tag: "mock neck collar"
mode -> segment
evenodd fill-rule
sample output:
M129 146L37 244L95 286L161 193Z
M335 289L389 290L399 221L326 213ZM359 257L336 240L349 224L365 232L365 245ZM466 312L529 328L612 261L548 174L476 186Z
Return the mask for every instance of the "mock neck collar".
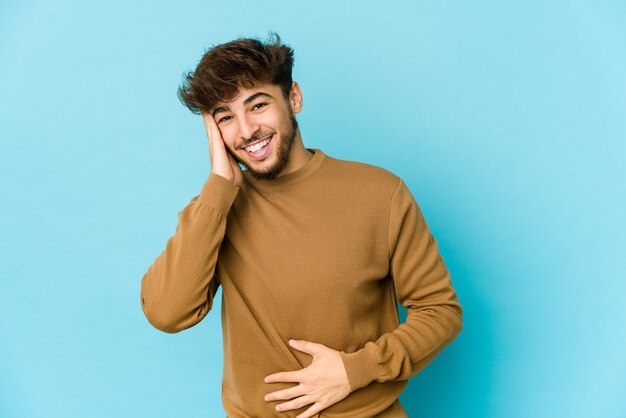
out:
M306 178L318 169L326 156L319 148L305 148L313 154L312 157L302 166L296 170L286 174L277 177L271 180L260 179L256 179L246 170L243 172L245 181L258 190L269 191L276 190L288 185L296 183Z

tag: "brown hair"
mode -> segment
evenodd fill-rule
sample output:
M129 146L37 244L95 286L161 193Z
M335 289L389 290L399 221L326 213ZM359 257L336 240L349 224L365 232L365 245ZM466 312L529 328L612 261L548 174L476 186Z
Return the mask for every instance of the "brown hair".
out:
M288 99L292 83L293 49L281 43L280 37L274 32L269 32L269 40L262 42L253 38L241 38L215 46L205 52L195 70L185 73L177 94L181 102L194 114L207 113L219 103L229 101L235 98L240 88L252 88L260 84L268 83L280 86L283 96Z

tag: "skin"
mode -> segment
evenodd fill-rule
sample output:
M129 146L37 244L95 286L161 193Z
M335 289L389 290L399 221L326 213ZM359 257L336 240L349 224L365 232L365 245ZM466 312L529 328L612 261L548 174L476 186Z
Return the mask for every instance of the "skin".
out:
M294 115L302 110L302 95L298 82L293 82L288 100L282 95L279 85L263 84L251 89L241 89L236 98L229 102L219 104L209 112L202 115L209 142L209 153L212 172L225 178L240 186L243 180L243 172L239 164L243 164L255 178L268 181L299 169L313 156L304 146ZM298 384L289 388L268 393L264 398L267 402L284 401L276 404L275 409L280 412L297 409L310 405L310 407L295 418L308 418L347 397L351 391L346 371L338 351L318 343L302 340L290 340L290 346L313 357L311 364L305 368L293 371L279 371L265 377L265 383L293 382ZM265 138L273 133L270 153L263 160L255 160L247 154L243 147ZM245 101L260 92L267 93L272 97L258 96L249 102Z
M266 376L265 381L269 383L282 382L297 382L298 385L290 388L273 392L265 396L266 401L284 400L291 399L287 402L276 404L275 409L280 412L301 408L313 404L306 410L295 418L309 418L323 410L347 397L352 391L349 384L345 368L338 351L318 343L302 340L290 340L290 345L299 351L307 353L313 357L312 363L307 367L296 371L280 372Z
M243 180L241 168L238 163L243 164L255 178L269 180L294 171L301 167L313 156L304 146L295 116L302 108L302 97L299 85L293 82L288 102L283 96L279 86L270 84L262 84L252 89L241 89L237 97L230 102L217 104L210 112L202 114L209 141L209 149L212 171L232 181L238 187ZM273 134L270 154L261 160L255 160L247 154L243 147L254 143ZM244 101L259 92L266 93L272 97L260 96L247 103Z

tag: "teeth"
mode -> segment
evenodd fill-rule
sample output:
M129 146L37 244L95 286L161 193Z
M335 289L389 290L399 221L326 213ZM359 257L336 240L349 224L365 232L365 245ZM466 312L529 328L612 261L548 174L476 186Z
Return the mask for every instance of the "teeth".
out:
M254 145L249 147L245 147L245 150L249 152L256 152L265 147L269 142L271 137L258 143Z

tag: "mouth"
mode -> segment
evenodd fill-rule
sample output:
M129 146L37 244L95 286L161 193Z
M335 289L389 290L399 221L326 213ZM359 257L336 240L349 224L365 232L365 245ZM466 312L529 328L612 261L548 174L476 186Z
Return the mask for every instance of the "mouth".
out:
M258 160L268 155L271 148L272 141L274 135L270 135L272 136L267 137L243 148L247 155L253 159Z

